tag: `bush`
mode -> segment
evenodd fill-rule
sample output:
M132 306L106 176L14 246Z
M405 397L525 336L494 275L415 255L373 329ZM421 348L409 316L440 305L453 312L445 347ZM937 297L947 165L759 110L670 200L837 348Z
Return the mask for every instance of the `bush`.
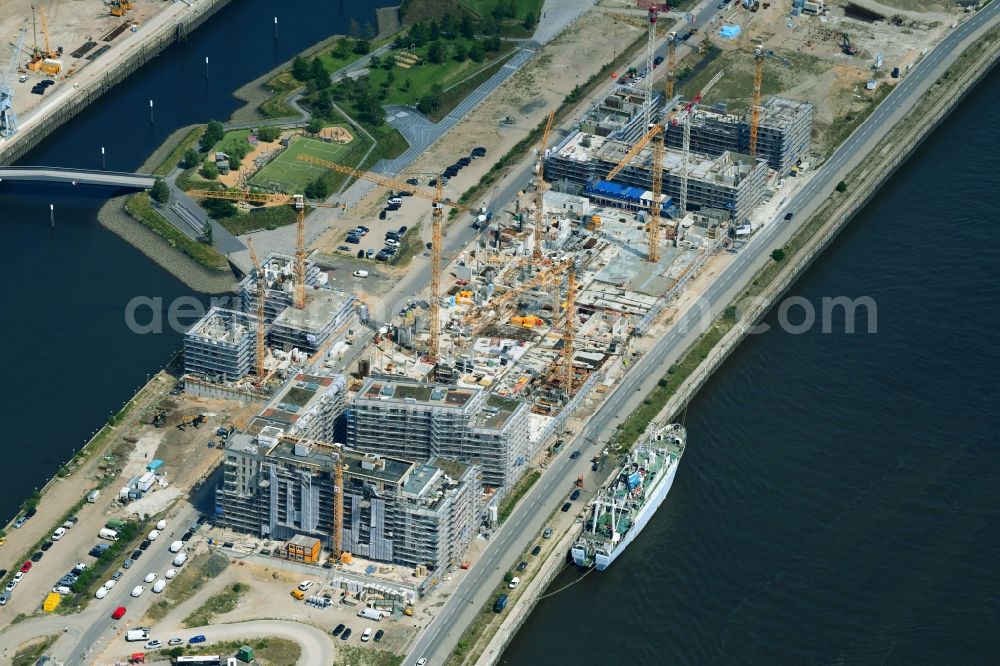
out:
M774 261L779 262L783 261L785 258L785 252L783 248L779 248L772 251L771 257Z
M841 182L838 182L835 188L837 192L843 193L847 190L847 186L845 182L843 181L839 181Z
M158 202L164 204L168 202L170 198L170 191L165 181L161 178L157 178L150 193L151 197Z
M204 178L208 180L217 180L219 173L218 169L214 163L208 163L203 166L199 171L200 175Z
M204 133L200 140L199 144L201 152L206 153L217 143L223 138L225 131L222 123L212 120L208 124Z
M227 200L219 199L203 199L200 204L212 218L217 219L234 216L237 214L237 210L233 203Z
M324 126L322 120L315 117L310 119L306 126L306 130L310 133L314 134L318 134L322 130Z
M258 129L257 134L258 140L266 142L272 142L278 139L280 135L280 129L277 127L269 126L267 127L262 127Z
M330 188L327 182L321 177L319 177L307 185L306 186L304 192L306 197L313 200L322 200L329 196L330 192Z

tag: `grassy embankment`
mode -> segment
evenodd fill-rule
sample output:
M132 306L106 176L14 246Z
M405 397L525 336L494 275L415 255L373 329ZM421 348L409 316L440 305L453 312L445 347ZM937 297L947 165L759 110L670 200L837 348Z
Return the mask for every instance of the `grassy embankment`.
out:
M141 192L132 196L126 201L125 208L129 215L161 237L172 247L177 249L199 264L212 270L224 271L229 269L226 258L210 247L188 237L165 219L153 206L147 192Z
M203 605L186 617L183 621L183 625L188 628L210 625L215 617L229 612L235 609L241 596L245 592L246 586L240 583L235 583L221 592L217 593L206 600Z
M35 665L40 657L45 654L58 638L60 634L56 634L47 636L30 643L14 654L10 662L10 666L31 666Z
M162 619L177 605L190 598L208 582L221 574L228 565L228 559L218 554L201 554L191 558L187 564L165 589L158 601L148 609L146 616L154 621Z

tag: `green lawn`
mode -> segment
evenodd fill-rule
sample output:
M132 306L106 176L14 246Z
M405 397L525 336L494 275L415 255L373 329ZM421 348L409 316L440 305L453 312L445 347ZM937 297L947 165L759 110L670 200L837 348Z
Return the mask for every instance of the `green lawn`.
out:
M297 157L302 154L308 154L328 161L339 162L340 158L351 151L351 147L363 139L356 137L350 144L333 144L307 137L301 136L292 138L289 146L267 165L251 177L250 184L266 188L273 188L290 193L301 193L307 184L324 174L326 170L298 160Z
M220 151L230 154L246 155L252 148L248 142L248 138L251 134L250 130L233 130L225 134L222 140L209 152L208 161L214 163L214 153Z
M460 0L462 4L472 11L481 16L491 15L500 0ZM539 16L543 4L543 0L513 0L514 12L517 17L523 20L525 15L529 10Z

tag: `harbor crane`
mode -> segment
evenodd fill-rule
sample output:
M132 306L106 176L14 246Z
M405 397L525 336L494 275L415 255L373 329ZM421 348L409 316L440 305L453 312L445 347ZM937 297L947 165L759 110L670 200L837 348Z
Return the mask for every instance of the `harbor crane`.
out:
M265 312L266 292L266 286L263 269L258 259L251 239L247 238L252 263L256 272L256 315L257 319L256 328L255 371L259 385L263 385L265 376L266 336L266 316Z
M13 107L15 86L20 55L23 48L26 29L21 29L8 61L0 72L0 137L7 139L14 135L18 130L17 118Z
M534 234L534 243L532 257L539 260L542 256L542 238L544 222L544 212L543 207L546 185L544 179L544 165L546 145L554 118L554 112L550 112L539 145L536 166L537 183L536 194L536 226Z
M444 207L447 206L460 211L470 211L469 207L446 199L443 195L443 178L439 176L436 180L437 184L436 189L433 193L417 189L408 184L389 178L338 164L309 155L301 154L296 159L330 170L398 190L411 192L415 195L432 201L431 283L430 304L429 310L430 330L427 353L428 360L433 364L437 363L440 349L440 306L441 292L440 281Z
M294 300L294 307L300 310L305 307L305 283L306 273L305 266L306 260L304 222L306 204L316 207L335 208L346 208L345 204L339 203L307 202L302 195L292 195L263 193L246 190L225 190L221 191L207 190L193 190L186 192L190 197L195 198L221 199L235 201L243 201L248 203L260 205L275 204L288 204L293 206L297 215L297 237L294 266L295 283Z

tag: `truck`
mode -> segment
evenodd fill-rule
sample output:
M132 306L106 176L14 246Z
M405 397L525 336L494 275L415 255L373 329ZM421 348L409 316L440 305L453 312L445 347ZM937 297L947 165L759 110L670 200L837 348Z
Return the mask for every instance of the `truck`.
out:
M150 629L147 627L139 627L127 631L126 636L126 641L132 642L139 641L148 641Z
M118 530L122 529L125 525L125 521L120 519L110 519L106 522L105 527L112 530Z
M383 618L383 612L377 610L373 608L366 607L358 612L356 616L363 618L376 621L381 621Z
M111 541L118 541L118 532L112 529L106 528L102 528L98 534L99 538L105 539Z

